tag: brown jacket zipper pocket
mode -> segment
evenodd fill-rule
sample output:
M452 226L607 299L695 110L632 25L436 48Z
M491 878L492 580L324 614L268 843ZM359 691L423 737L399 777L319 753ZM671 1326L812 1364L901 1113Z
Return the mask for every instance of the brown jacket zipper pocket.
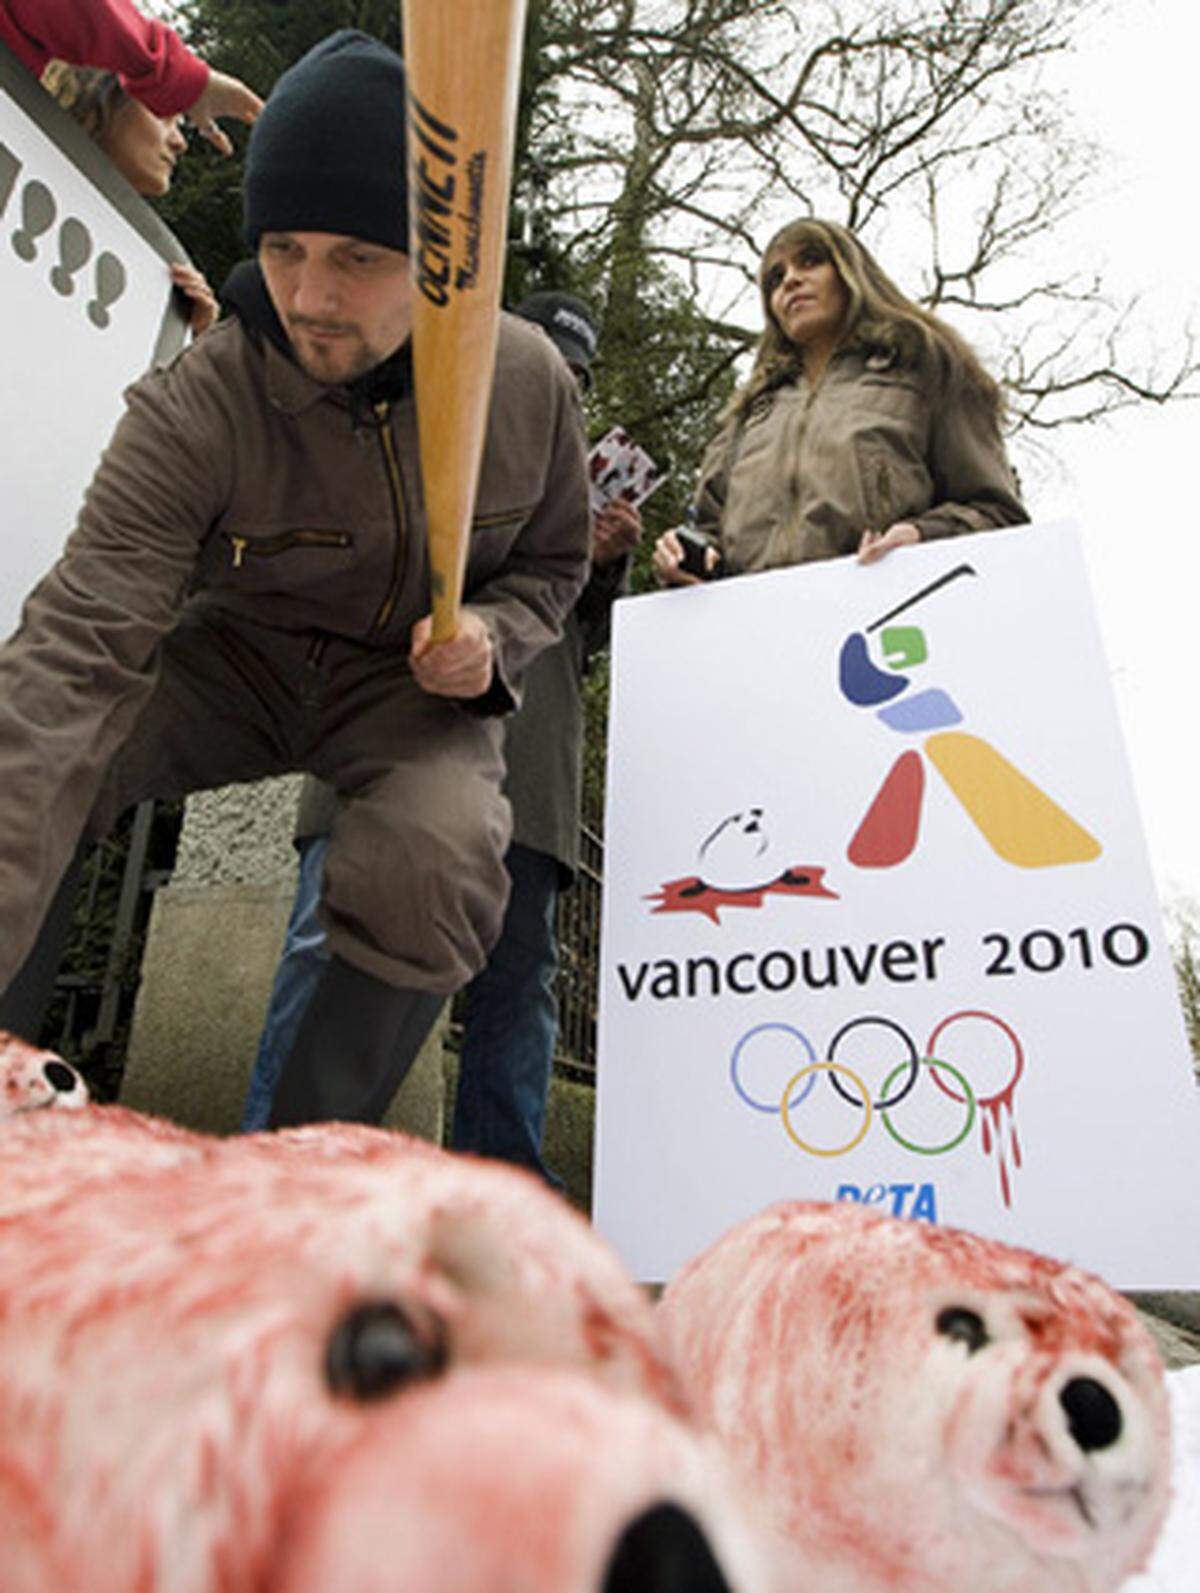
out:
M342 548L351 546L353 538L346 532L307 530L295 530L259 538L248 538L225 532L220 533L231 546L233 568L242 568L247 557L275 556L298 547Z

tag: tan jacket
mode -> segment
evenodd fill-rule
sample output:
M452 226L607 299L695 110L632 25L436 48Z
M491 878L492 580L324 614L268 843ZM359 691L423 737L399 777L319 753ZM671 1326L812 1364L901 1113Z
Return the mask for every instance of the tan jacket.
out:
M270 343L260 344L232 319L212 330L167 369L137 382L63 554L27 601L20 629L0 649L0 989L16 968L89 813L102 779L155 686L160 645L189 604L214 609L272 634L343 637L353 645L407 652L411 627L430 608L424 515L412 395L356 418L343 391L314 383ZM521 673L534 654L557 638L586 576L589 529L585 463L573 381L552 346L535 327L505 316L467 564L466 596L492 630L497 666L493 689L472 708L484 712L512 707Z
M727 574L776 568L855 552L864 530L882 531L899 520L915 521L925 539L1022 523L1027 520L996 424L969 397L948 404L917 372L879 357L848 350L835 354L816 386L801 378L762 394L739 423L727 422L705 453L696 501L697 528L718 538Z

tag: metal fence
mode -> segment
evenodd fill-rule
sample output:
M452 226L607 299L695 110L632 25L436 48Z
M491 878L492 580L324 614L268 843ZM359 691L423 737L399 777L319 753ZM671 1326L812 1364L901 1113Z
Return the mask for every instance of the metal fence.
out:
M28 963L0 1002L0 1027L10 1025L77 1063L98 1099L113 1098L119 1087L153 893L169 879L181 821L181 804L144 802L124 815L113 835L80 853L70 866Z
M41 1042L76 1062L87 1074L89 1084L101 1098L112 1098L119 1087L153 893L169 880L181 816L179 806L146 802L126 816L113 837L93 847L84 858L61 938L44 949L58 968L47 975ZM603 841L595 829L584 823L580 833L580 863L572 888L560 894L557 917L559 1025L555 1061L556 1070L583 1082L594 1083L596 1063L596 1032Z
M596 1062L596 1016L598 995L601 888L603 864L603 841L595 831L583 824L580 836L580 864L573 887L559 896L557 926L559 954L558 988L559 1004L559 1028L556 1055L556 1067L594 1083Z

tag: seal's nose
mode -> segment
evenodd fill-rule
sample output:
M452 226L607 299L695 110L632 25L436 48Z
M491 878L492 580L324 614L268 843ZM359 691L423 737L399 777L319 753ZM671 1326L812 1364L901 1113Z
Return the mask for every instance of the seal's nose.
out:
M679 1506L666 1502L650 1507L626 1527L608 1565L601 1593L733 1593L714 1557L706 1539L693 1517Z
M71 1093L77 1087L78 1077L72 1068L58 1060L53 1060L46 1063L43 1070L46 1079L58 1093Z
M1059 1401L1067 1417L1071 1435L1082 1450L1090 1452L1110 1447L1121 1436L1123 1421L1120 1408L1110 1391L1094 1378L1078 1377L1069 1381L1059 1393Z

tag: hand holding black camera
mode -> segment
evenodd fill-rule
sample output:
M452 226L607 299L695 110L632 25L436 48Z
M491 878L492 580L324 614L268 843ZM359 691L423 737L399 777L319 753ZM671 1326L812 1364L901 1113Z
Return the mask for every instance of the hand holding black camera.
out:
M719 574L721 560L719 550L711 538L689 526L679 526L662 534L656 542L652 564L659 583L665 585L682 585L711 580Z

